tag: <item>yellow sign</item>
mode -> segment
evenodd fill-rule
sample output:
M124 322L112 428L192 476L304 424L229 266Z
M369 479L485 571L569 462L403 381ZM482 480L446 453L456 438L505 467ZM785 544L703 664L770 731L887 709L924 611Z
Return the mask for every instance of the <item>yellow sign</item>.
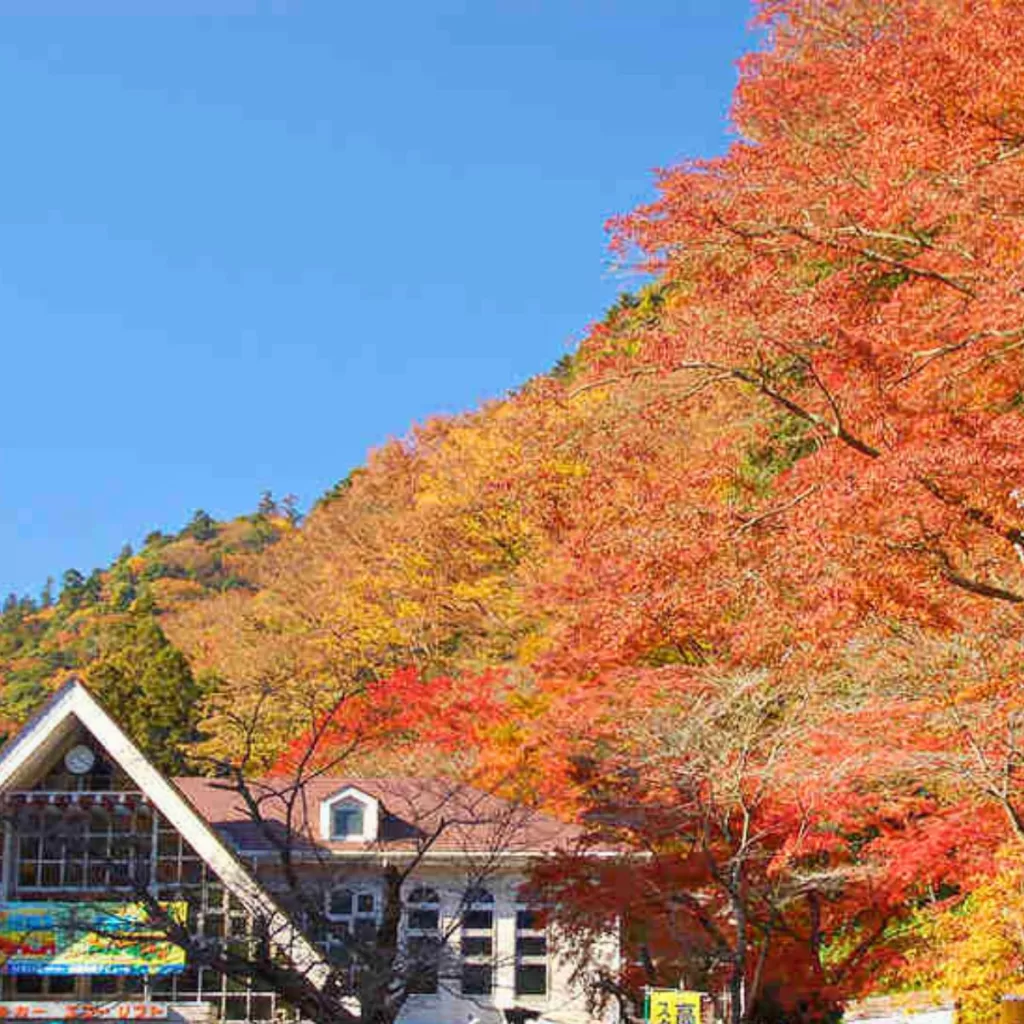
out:
M653 1024L701 1024L701 993L695 992L661 989L651 989L648 994L648 1020Z
M185 964L184 951L167 940L159 928L151 923L144 907L139 904L13 902L0 905L0 974L167 974L183 972ZM179 924L186 920L187 906L183 903L161 904L162 909Z

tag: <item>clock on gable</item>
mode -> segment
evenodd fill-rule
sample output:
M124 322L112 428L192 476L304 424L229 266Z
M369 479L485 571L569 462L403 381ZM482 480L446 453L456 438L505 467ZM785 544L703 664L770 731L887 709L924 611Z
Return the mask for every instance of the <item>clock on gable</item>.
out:
M70 749L65 755L64 764L68 771L76 775L82 775L88 772L95 764L96 756L94 752L88 745L78 744Z

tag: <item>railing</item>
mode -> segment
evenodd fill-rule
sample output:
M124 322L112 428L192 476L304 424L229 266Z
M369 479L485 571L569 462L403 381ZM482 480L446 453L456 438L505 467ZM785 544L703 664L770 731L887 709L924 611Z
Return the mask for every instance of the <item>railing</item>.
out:
M67 790L53 791L31 790L14 790L4 793L0 798L7 806L55 806L59 807L74 805L86 807L93 806L134 808L148 805L149 801L141 791L85 790Z

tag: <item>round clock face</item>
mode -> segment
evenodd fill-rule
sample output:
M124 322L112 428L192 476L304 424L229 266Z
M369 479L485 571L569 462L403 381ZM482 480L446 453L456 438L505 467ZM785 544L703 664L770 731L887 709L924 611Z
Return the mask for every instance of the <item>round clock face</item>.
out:
M95 754L90 747L80 744L69 750L65 756L64 761L66 767L71 773L80 775L89 771L95 763Z

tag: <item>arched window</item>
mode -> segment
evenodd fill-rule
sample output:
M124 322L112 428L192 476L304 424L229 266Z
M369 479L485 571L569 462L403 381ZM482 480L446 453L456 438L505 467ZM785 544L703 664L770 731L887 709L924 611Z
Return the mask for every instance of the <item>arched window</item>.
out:
M406 955L408 960L407 991L411 994L436 994L439 986L439 964L442 948L440 929L440 896L434 888L418 886L409 893L407 900L406 933Z
M494 896L487 890L477 885L467 890L463 899L461 938L462 971L461 986L463 993L469 995L489 995L493 989L494 923Z
M438 931L440 923L440 898L438 892L433 888L418 886L409 894L407 901L408 910L407 925L410 931Z

